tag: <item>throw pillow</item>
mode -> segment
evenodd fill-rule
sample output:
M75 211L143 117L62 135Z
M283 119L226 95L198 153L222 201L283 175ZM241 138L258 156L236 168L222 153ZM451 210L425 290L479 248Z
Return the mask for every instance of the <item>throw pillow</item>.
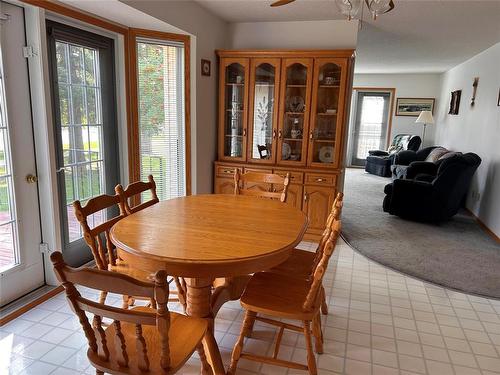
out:
M451 152L448 152L442 155L438 160L441 161L447 159L456 155L460 155L462 153L460 152L455 152L449 151Z
M431 151L425 160L426 162L430 162L434 163L441 157L445 154L449 152L448 150L442 147L437 147Z

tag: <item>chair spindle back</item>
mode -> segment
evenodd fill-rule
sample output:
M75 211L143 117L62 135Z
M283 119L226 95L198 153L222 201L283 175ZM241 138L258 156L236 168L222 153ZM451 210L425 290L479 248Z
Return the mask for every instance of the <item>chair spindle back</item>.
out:
M138 368L142 371L149 371L150 363L146 342L143 332L143 326L156 326L160 339L161 352L160 357L160 366L167 371L170 365L169 338L170 315L167 306L169 294L168 286L166 281L167 275L165 271L159 271L155 274L154 283L142 282L125 275L114 272L87 268L72 268L66 265L60 252L53 252L51 258L57 278L62 283L70 306L77 316L86 336L90 350L97 356L104 367L112 368L111 358L114 358L120 367L129 367L129 357L136 358ZM121 294L128 294L156 300L158 310L145 311L124 309L96 302L83 297L74 285L82 286L106 292ZM102 318L111 318L115 344L113 348L108 341L110 337L102 327ZM135 348L130 347L131 340L126 341L123 328L135 324ZM86 312L95 315L91 325L87 317ZM131 350L137 351L133 356Z
M117 216L102 223L90 229L88 220L90 216L100 211L110 208L114 206L119 207L121 198L117 195L112 196L103 194L90 199L83 207L80 201L73 202L74 213L82 228L84 238L91 250L98 269L103 270L107 270L109 265L116 266L116 259L114 251L115 247L112 243L110 237L110 231L113 225L126 216L121 213Z
M341 229L341 220L333 220L331 227L327 228L323 234L323 237L320 244L323 246L320 248L321 257L318 263L314 265L313 275L309 291L304 302L303 307L304 311L311 311L314 307L318 300L318 298L321 288L324 275L328 266L329 261L334 251Z
M121 213L128 215L139 211L154 204L160 202L156 192L156 184L152 175L148 175L148 182L139 181L131 183L124 189L122 185L118 184L115 188L116 193L121 197L120 207ZM149 191L151 192L152 198L149 200L133 206L130 201L132 199L144 192Z
M236 167L234 177L234 184L235 186L234 195L246 195L279 200L281 202L286 202L289 184L290 182L290 173L287 173L285 177L283 177L277 174L272 174L253 172L249 172L241 174ZM251 189L245 188L246 183L269 184L270 186L268 191L258 189ZM279 191L277 187L283 187L283 190Z

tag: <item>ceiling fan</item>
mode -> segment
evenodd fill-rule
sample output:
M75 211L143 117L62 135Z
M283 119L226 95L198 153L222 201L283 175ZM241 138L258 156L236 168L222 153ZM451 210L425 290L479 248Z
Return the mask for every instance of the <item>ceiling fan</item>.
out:
M395 6L393 0L364 0L368 8L372 14L374 19L376 19L378 15L386 13L394 9ZM341 13L347 16L349 20L355 17L359 11L363 6L363 0L335 0L336 3ZM277 7L281 6L286 5L295 1L296 0L277 0L271 4L271 7Z

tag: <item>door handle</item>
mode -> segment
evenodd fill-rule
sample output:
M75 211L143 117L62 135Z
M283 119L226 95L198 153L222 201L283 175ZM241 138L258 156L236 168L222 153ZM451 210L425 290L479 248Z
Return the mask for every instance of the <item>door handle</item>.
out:
M37 176L32 174L28 174L25 179L27 183L32 184L36 183L38 181L38 177Z

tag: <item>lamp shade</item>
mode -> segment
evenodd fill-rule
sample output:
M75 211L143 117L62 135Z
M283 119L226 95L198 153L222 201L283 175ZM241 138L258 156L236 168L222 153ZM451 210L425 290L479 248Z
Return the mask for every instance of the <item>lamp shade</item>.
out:
M421 111L420 115L419 116L416 121L416 123L433 124L434 124L434 119L432 114L431 111Z

